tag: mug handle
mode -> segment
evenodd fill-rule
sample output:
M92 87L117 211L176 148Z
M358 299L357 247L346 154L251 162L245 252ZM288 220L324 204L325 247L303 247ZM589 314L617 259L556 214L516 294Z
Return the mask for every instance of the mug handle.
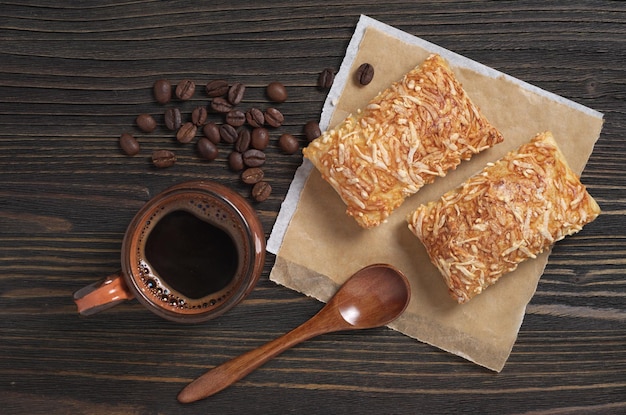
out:
M134 298L134 294L129 289L124 280L124 276L121 270L116 273L109 276L102 280L89 285L75 292L73 297L78 309L80 315L87 316L94 314L112 307L125 300L129 300Z

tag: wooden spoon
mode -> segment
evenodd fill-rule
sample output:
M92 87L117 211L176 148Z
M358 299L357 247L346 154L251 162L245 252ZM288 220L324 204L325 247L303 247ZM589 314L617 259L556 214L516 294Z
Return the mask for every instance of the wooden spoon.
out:
M386 325L402 314L410 301L410 285L405 276L394 267L384 264L374 264L358 271L348 279L324 307L313 317L298 327L286 334L256 349L252 350L208 371L185 387L178 395L178 400L182 403L188 403L211 396L246 376L254 370L290 347L321 334L344 330L366 329Z

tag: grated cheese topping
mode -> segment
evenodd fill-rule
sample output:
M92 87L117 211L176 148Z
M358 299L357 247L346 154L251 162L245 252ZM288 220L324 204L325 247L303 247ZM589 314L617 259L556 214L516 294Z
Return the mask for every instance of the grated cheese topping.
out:
M551 133L544 132L494 164L490 164L480 173L472 177L459 187L444 194L440 200L419 206L408 218L409 228L424 244L432 262L437 266L443 277L453 298L460 303L464 303L494 283L504 274L514 270L524 260L534 258L557 241L580 230L600 214L600 208L568 165Z
M349 116L335 128L325 132L303 149L304 156L311 160L324 179L332 185L347 206L347 214L352 215L360 226L367 228L379 225L409 196L415 193L424 185L430 183L473 155L502 141L502 136L486 119L468 97L443 58L438 55L431 55L423 64L406 74L402 79L383 91L354 115Z

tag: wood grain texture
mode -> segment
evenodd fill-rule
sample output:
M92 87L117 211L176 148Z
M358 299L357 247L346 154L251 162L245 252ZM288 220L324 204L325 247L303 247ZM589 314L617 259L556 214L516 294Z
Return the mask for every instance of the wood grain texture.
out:
M221 413L386 413L610 414L626 412L626 175L622 174L626 160L626 3L619 1L363 1L353 2L274 1L267 4L250 0L201 2L155 1L29 1L0 2L0 385L0 412L10 414L82 413L87 414ZM152 135L137 132L134 116L146 112L160 116L165 108L152 100L151 85L157 78L193 79L201 86L210 79L222 78L247 84L245 106L268 106L263 87L275 79L286 84L291 99L280 106L286 125L273 132L266 171L274 191L269 200L255 205L268 235L301 157L283 155L274 143L280 132L295 134L304 145L302 127L306 121L319 118L325 94L316 87L317 74L326 67L338 68L360 14L365 14L606 114L604 128L582 177L604 213L580 233L557 244L531 304L505 371L495 374L388 329L324 335L288 351L242 381L206 401L183 407L174 398L182 387L205 370L272 339L297 326L320 309L322 304L267 281L274 258L269 256L260 284L246 301L212 323L182 327L159 319L133 301L88 319L78 318L71 297L75 290L118 269L120 244L126 226L141 204L165 187L187 179L212 178L248 196L250 190L226 166L227 146L220 147L220 158L210 163L200 160L192 146L179 146L161 125ZM155 148L176 149L180 161L171 169L152 169L148 157ZM136 133L143 151L133 158L122 155L116 140L125 131ZM200 91L180 108L186 112L209 101Z

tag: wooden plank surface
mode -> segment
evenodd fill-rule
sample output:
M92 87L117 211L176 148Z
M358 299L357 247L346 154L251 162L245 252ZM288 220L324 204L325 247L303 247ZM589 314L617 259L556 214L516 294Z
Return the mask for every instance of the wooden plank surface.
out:
M304 413L414 413L609 414L626 412L626 174L626 3L619 1L382 1L336 2L288 1L191 2L167 1L92 2L0 1L0 412L9 414ZM498 375L388 329L326 335L288 351L242 381L210 399L183 408L174 398L183 386L206 369L283 334L315 313L322 304L267 281L274 258L269 255L260 283L248 299L215 322L183 327L157 318L133 301L91 318L78 318L71 297L75 290L119 268L119 250L126 225L146 200L168 186L189 179L214 179L249 197L249 188L226 166L227 146L220 147L220 157L211 163L200 160L192 145L179 146L162 126L150 135L137 132L133 119L140 113L162 114L163 107L154 102L150 87L157 78L194 79L201 88L210 79L223 78L247 85L246 106L267 106L263 87L273 80L287 85L290 99L279 107L287 122L273 133L265 171L274 190L269 200L255 204L268 235L302 155L282 155L275 142L280 132L295 134L304 145L302 127L307 120L318 119L326 93L316 87L318 72L327 67L338 68L360 14L365 14L606 114L604 129L582 177L605 213L579 234L557 244L528 311L513 352L503 372ZM150 166L149 153L156 148L176 149L180 161L172 168L160 170ZM117 139L125 131L135 132L142 142L142 154L131 158L120 153ZM186 112L209 101L201 91L180 107Z

